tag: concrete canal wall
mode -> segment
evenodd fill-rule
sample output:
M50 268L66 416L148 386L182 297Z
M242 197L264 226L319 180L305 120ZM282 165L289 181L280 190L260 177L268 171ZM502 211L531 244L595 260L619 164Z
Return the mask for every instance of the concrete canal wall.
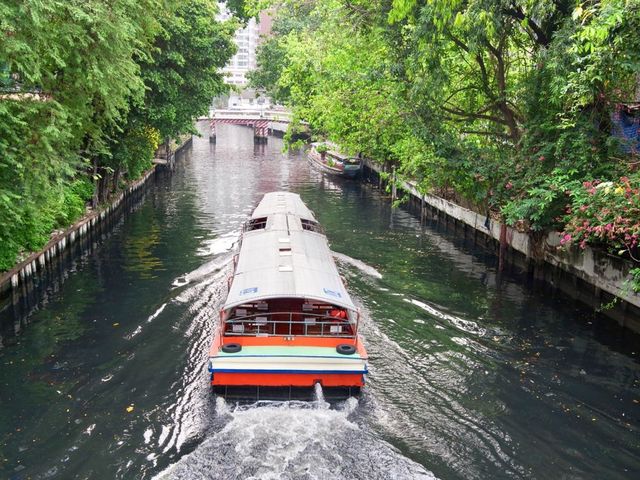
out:
M400 186L409 196L409 208L421 217L437 220L450 228L499 254L501 233L505 237L507 248L504 256L507 268L516 268L529 274L536 280L541 281L596 309L601 309L602 313L616 320L619 324L640 333L640 295L632 291L628 280L633 264L626 260L589 247L583 250L576 247L560 247L560 234L552 231L544 238L535 239L532 235L518 231L483 215L431 194L421 194L412 182L402 182ZM379 183L381 167L373 162L365 160L364 179Z
M277 122L273 121L269 123L269 130L270 134L276 137L281 138L284 136L287 131L289 124L284 122Z
M38 302L34 292L42 281L56 272L73 255L86 251L89 246L95 245L122 215L124 206L133 204L140 200L160 169L173 168L177 152L191 145L192 140L190 136L178 146L167 161L157 163L140 178L131 184L110 201L109 205L89 213L65 230L53 236L43 249L30 255L10 270L0 275L0 311L12 306L25 314Z

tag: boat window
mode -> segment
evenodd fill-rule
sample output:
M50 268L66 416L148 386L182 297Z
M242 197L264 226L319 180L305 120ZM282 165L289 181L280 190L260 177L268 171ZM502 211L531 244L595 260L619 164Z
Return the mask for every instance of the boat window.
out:
M255 230L264 229L266 228L267 218L268 217L259 217L261 218L252 219L245 223L244 231L251 231Z
M301 223L303 230L305 230L312 231L318 233L323 233L322 227L316 222L311 220L305 219L301 219Z
M280 246L279 251L280 256L291 256L292 254L292 252L291 247L281 247Z

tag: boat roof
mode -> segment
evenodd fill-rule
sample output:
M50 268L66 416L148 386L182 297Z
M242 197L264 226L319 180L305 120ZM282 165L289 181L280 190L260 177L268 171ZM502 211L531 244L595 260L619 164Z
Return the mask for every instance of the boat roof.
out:
M326 238L322 233L303 229L302 220L315 222L315 218L297 194L285 192L274 192L266 195L252 214L252 219L268 217L265 228L245 232L243 236L238 261L229 293L223 309L229 309L242 304L277 298L297 298L326 303L353 310L356 308L344 286L336 266Z
M251 216L251 219L268 217L271 215L278 215L285 214L292 215L310 220L315 221L313 213L301 200L299 195L288 192L279 191L265 194L263 198L253 212Z

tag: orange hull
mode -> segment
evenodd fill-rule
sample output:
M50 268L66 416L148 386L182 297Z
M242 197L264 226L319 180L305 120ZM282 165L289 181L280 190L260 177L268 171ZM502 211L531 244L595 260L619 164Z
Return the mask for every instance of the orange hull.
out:
M320 383L324 387L364 387L363 374L333 374L317 373L291 374L285 373L281 374L267 373L236 373L218 372L212 377L211 385L242 386L305 387L313 387L316 383Z

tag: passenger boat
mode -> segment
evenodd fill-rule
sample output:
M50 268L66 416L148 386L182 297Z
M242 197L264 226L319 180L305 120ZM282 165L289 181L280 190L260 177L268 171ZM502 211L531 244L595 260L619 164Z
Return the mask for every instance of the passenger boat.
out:
M220 313L220 318L210 350L208 367L214 391L226 397L275 398L311 398L316 384L321 386L326 398L342 398L358 394L367 372L367 353L358 332L360 314L350 297L339 274L323 230L297 194L284 192L267 193L244 226L238 253L234 257L234 270L228 281L228 295Z
M362 161L357 158L344 155L339 153L336 146L328 143L312 143L307 155L312 164L324 171L331 174L350 178L354 178L362 171Z

